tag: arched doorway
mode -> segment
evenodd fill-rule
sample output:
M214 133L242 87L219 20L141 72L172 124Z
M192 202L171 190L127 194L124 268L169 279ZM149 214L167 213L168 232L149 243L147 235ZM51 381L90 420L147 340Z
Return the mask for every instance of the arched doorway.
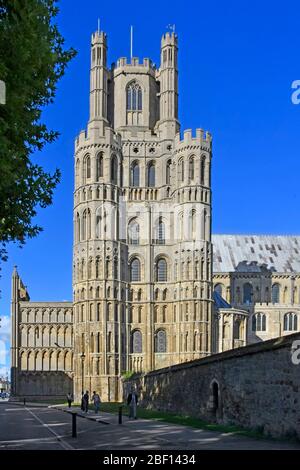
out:
M215 380L212 384L212 408L214 415L216 415L219 408L219 385Z

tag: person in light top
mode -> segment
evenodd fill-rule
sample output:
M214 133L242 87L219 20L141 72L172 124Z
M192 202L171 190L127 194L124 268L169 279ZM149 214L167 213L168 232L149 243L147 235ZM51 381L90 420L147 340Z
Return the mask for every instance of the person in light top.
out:
M137 413L136 415L137 408L138 398L137 394L134 389L132 389L128 396L127 401L127 403L129 407L129 418L132 418L137 419Z

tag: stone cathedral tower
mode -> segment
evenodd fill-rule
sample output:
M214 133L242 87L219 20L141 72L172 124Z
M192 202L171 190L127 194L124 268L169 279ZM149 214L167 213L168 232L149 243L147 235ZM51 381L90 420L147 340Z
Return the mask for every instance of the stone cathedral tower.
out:
M211 312L212 308L211 271L212 264L210 167L211 159L211 135L197 128L195 137L189 129L181 137L178 110L177 36L173 33L164 34L161 41L161 64L157 69L147 57L141 62L133 56L129 64L126 58L121 58L108 69L107 62L107 36L103 31L92 34L90 84L90 117L87 130L80 133L75 143L74 244L73 280L74 304L74 379L75 393L77 400L83 389L98 390L104 400L115 400L120 397L121 375L129 371L146 371L205 356L211 354Z

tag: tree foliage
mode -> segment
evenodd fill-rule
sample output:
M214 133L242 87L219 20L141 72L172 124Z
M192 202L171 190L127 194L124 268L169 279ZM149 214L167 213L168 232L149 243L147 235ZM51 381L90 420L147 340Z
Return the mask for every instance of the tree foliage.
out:
M33 161L32 153L43 149L45 144L53 142L58 136L57 132L48 129L41 119L42 109L54 100L57 83L64 73L68 63L75 54L74 49L64 50L64 40L55 22L58 11L56 0L0 0L0 79L6 83L6 104L0 106L0 259L6 259L5 243L13 241L23 244L27 237L34 237L43 229L32 222L38 206L43 208L52 203L53 191L60 179L60 173L58 169L52 174L45 172L42 167Z

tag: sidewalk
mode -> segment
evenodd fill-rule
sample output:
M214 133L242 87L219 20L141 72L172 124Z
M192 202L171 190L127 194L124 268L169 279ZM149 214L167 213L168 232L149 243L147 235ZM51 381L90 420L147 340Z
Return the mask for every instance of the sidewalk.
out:
M258 439L239 435L233 432L227 433L215 431L210 431L194 428L188 426L168 423L150 419L138 418L137 420L131 419L126 415L122 415L122 425L118 425L118 415L106 412L101 412L101 407L99 414L95 414L92 409L87 413L82 412L79 406L75 406L70 409L65 406L54 405L51 407L68 413L77 413L78 417L84 418L100 425L88 433L82 433L76 443L69 439L67 439L71 444L77 448L110 449L183 449L187 450L200 449L205 449L209 450L216 449L249 450L260 449L287 450L289 449L300 450L300 443L295 442L281 441L270 439ZM80 426L80 420L77 425Z
M125 407L122 422L120 426L118 414L109 413L102 411L97 415L92 409L87 413L83 413L79 406L74 406L70 409L65 405L34 403L29 403L25 406L13 404L3 404L1 408L0 433L0 448L5 449L64 449L83 450L87 449L100 450L120 450L141 449L145 450L162 449L178 449L185 450L206 449L210 450L225 449L237 449L241 450L260 449L300 449L300 443L284 441L279 441L241 436L233 432L227 433L200 429L178 424L173 424L153 419L140 418L136 420L128 418L126 405ZM72 437L72 413L77 413L77 438Z

